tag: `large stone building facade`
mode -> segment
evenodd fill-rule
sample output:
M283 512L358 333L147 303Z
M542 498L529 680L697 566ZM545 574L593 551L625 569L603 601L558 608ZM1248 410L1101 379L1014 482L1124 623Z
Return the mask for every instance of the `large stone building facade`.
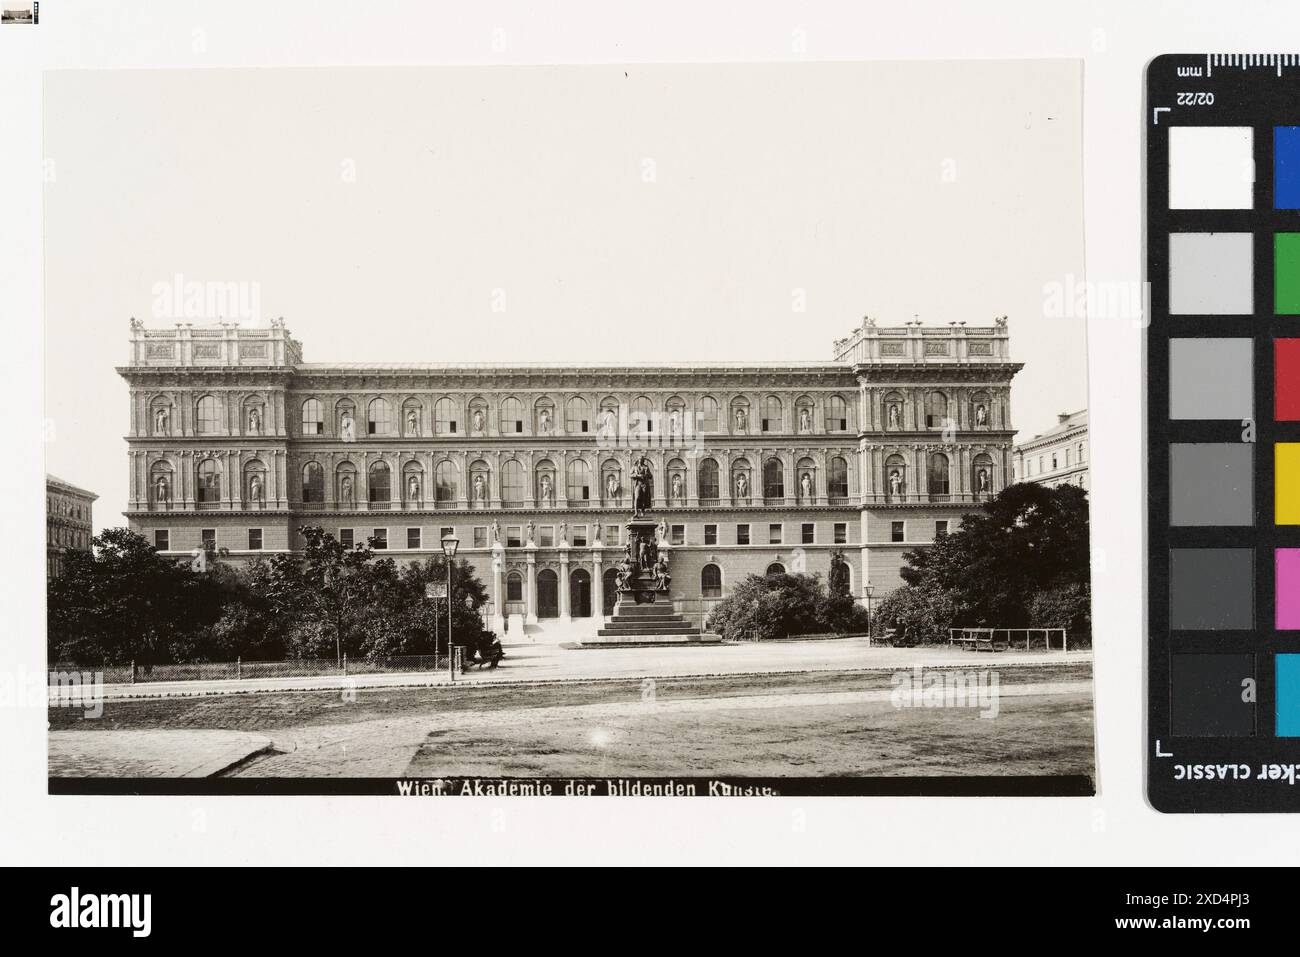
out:
M47 512L47 576L52 579L62 575L65 551L69 548L88 551L92 548L93 526L92 508L97 495L47 473L46 482Z
M1056 426L1015 446L1013 450L1013 472L1015 481L1045 485L1050 487L1066 484L1076 485L1086 490L1089 488L1089 438L1088 413L1086 409L1077 412L1058 414L1058 422Z
M903 552L926 544L1011 481L1010 381L1020 366L1010 360L1006 320L981 328L878 327L869 320L834 346L833 360L825 363L581 364L458 365L309 363L281 321L264 328L189 325L158 331L132 321L130 362L119 370L131 388L129 524L166 553L182 556L210 544L240 560L300 546L299 526L311 523L355 544L372 538L398 560L425 560L451 534L488 588L492 626L537 638L576 638L593 631L614 602L613 576L631 503L630 466L644 453L654 469L654 517L660 521L678 610L698 621L743 576L781 570L827 573L835 550L847 558L855 595L884 594L898 585Z

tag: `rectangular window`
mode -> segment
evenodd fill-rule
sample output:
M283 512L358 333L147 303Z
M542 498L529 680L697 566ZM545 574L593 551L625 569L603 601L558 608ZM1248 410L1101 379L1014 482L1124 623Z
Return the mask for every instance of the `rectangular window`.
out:
M801 544L813 544L815 541L815 523L803 523L801 527Z
M419 549L422 547L421 542L421 528L417 527L411 527L407 529L407 538L406 547L409 549Z
M248 550L261 550L263 546L263 530L259 528L253 528L248 530Z
M736 528L737 545L750 545L750 526L747 524L738 524Z
M354 545L354 529L348 528L341 528L339 531L339 543L346 548L351 549Z
M154 547L159 551L165 551L169 550L169 530L155 530L154 535Z
M538 540L537 544L542 547L551 547L555 545L554 534L554 526L540 526L538 530Z
M715 524L706 524L704 527L704 545L717 545L717 530L718 526Z
M935 532L936 537L947 534L949 525L948 521L936 521Z
M847 544L847 523L840 522L834 524L834 544Z
M605 525L605 544L615 546L619 544L619 540L620 530L618 525Z
M685 543L685 526L682 524L673 524L670 530L670 543L674 545L681 545Z
M388 532L387 528L375 528L373 531L373 540L372 548L376 550L385 550L388 546Z
M216 529L203 529L201 532L201 541L204 549L211 549L216 547Z
M439 541L446 538L455 537L455 531L454 527L440 527L439 532Z
M571 544L576 547L585 547L587 544L587 525L575 525L573 528Z
M506 543L508 547L517 548L523 545L520 526L508 526L506 532Z
M891 524L891 542L896 543L900 543L905 541L905 523L902 521L893 521Z
M487 526L477 526L473 528L473 548L488 548L487 533Z
M781 524L777 523L769 524L769 544L782 544L782 534L783 528Z

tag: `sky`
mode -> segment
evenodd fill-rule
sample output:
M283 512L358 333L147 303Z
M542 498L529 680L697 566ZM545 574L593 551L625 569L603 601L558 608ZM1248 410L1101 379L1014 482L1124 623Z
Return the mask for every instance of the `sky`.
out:
M282 315L309 362L830 361L831 343L871 316L881 324L984 325L1008 315L1013 359L1025 363L1012 388L1012 422L1024 440L1087 405L1085 321L1052 314L1048 290L1084 280L1081 148L1081 66L1072 60L851 63L98 71L53 71L45 76L45 256L47 469L98 494L96 529L121 523L127 496L128 391L114 368L127 360L129 317L170 328L159 286L183 282L243 284L261 324Z

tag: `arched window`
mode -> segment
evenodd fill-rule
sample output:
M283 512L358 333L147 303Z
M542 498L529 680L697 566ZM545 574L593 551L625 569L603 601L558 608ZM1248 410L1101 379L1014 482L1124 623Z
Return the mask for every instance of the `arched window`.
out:
M196 426L199 434L215 434L221 430L221 421L220 406L217 399L211 395L205 395L198 400L196 414Z
M508 397L502 401L500 409L499 430L501 434L521 434L524 430L523 406L519 400L513 397Z
M847 403L841 395L832 395L827 399L825 407L825 427L828 432L842 432L848 430L848 416Z
M654 407L652 401L646 396L642 395L634 399L631 406L631 414L629 424L629 432L634 433L647 434L654 431L654 424L653 417Z
M434 407L434 425L435 433L440 435L455 434L458 430L456 415L455 404L451 398L443 397L436 401Z
M435 475L435 495L436 507L441 508L454 507L458 492L458 480L459 476L457 467L451 460L443 460L436 466Z
M315 461L307 463L303 468L302 475L302 501L306 504L318 504L324 502L324 472L322 466Z
M722 593L722 579L720 567L715 564L710 563L703 566L701 573L701 597L706 598L720 598Z
M719 499L719 464L712 458L706 458L700 462L698 470L698 497L702 503L713 503Z
M785 495L784 482L784 469L781 460L772 458L765 461L763 468L763 496L765 500L783 500Z
M589 433L591 427L589 405L586 399L580 396L574 396L567 401L565 409L565 432L571 434Z
M697 431L701 433L715 433L719 431L719 403L712 396L703 396L700 400L698 414L699 418L696 424Z
M761 432L783 432L783 408L780 399L775 396L768 396L763 399L761 428Z
M941 429L945 427L948 416L948 401L946 396L943 392L934 391L926 395L926 427L932 429Z
M214 505L219 503L221 495L221 467L215 459L209 458L203 460L199 465L197 471L197 502L201 505Z
M322 403L313 397L302 402L301 429L303 435L318 435L324 433L323 410Z
M519 572L510 572L507 577L506 582L506 601L513 602L523 602L523 578Z
M836 456L831 458L828 465L827 494L832 501L845 499L849 496L848 479L848 467L845 458Z
M786 575L786 570L783 564L774 562L768 565L765 571L765 575L769 577L773 576Z
M947 497L949 493L949 459L944 453L931 453L928 461L927 478L927 491L931 497Z
M368 407L368 435L391 435L395 432L391 404L387 399L380 397L372 400Z
M590 468L587 462L580 459L568 461L566 468L566 494L569 504L589 501L591 497L590 478Z
M372 507L380 506L386 508L391 503L391 472L388 465L382 462L376 462L371 465L368 474L368 501Z
M518 504L522 502L524 497L524 488L523 467L518 460L510 459L502 464L501 473L501 496L503 503L512 504Z

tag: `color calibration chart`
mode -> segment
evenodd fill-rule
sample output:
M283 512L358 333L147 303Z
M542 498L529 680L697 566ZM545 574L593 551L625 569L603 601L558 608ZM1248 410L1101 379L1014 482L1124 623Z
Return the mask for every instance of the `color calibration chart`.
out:
M1147 742L1148 800L1166 812L1300 811L1300 57L1292 55L1179 55L1159 57L1148 66L1146 112L1146 244L1150 305L1147 337L1148 699Z

